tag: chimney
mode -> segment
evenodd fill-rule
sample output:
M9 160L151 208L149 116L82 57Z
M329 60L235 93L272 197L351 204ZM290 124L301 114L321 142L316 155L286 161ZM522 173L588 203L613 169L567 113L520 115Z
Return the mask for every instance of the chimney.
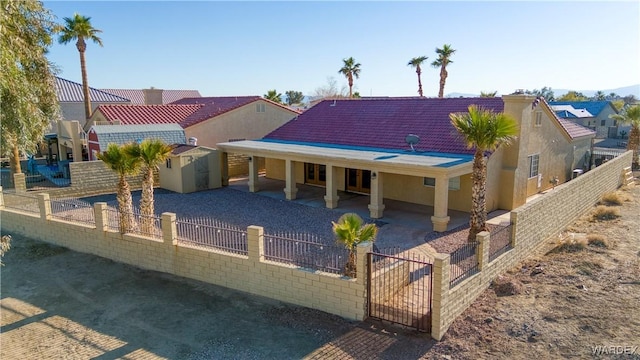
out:
M163 90L161 89L157 89L153 87L150 87L152 88L142 90L144 95L144 101L145 105L159 105L163 104L163 98L162 100Z
M197 138L195 137L190 137L188 140L189 145L196 146L197 144Z

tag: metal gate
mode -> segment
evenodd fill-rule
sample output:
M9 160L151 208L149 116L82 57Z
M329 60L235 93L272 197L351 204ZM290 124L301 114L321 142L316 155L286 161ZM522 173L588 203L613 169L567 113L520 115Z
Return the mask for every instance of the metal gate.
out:
M431 332L431 316L432 264L420 256L403 253L396 255L389 255L378 253L368 253L368 313L369 317L388 321L417 329L418 331Z

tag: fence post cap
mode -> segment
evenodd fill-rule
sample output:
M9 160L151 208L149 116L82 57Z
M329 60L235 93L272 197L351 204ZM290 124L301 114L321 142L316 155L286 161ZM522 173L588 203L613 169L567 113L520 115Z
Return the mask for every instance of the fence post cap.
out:
M450 254L436 253L434 256L434 260L442 260L440 261L448 260L450 258Z

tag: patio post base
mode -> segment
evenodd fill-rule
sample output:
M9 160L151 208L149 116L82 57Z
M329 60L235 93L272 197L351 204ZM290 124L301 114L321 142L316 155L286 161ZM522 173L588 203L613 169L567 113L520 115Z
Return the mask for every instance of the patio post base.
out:
M339 196L331 197L332 198L325 196L324 199L326 203L326 207L330 209L333 209L338 207L338 204Z
M374 205L368 204L368 208L370 212L370 217L374 219L378 219L383 217L383 213L385 206L386 205Z
M443 232L447 230L447 226L450 220L450 216L440 217L432 216L431 218L433 225L433 230L439 232Z

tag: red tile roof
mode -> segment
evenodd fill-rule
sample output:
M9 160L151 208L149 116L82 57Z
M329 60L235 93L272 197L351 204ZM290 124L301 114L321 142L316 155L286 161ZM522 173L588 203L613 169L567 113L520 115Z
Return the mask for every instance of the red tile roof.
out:
M300 112L257 96L244 96L240 97L213 97L185 98L174 102L170 104L160 105L101 105L98 108L110 122L117 119L123 124L146 124L169 123L178 123L184 128L188 127L259 100L262 100L285 109L291 111L292 117L300 113Z
M420 142L415 146L416 150L460 154L472 154L474 149L469 149L451 124L449 114L457 112L468 112L468 105L475 104L497 112L505 110L502 98L412 98L372 98L356 100L325 100L307 110L296 118L266 136L265 139L310 143L333 144L349 146L401 150L409 150L410 146L404 140L409 133L420 136Z
M204 106L198 112L194 113L185 119L181 123L184 128L194 125L206 120L246 105L259 100L262 100L292 112L292 116L300 113L300 112L258 96L240 96L238 97L213 97L191 98L185 98L174 102L171 104L201 104Z
M570 120L564 119L558 116L558 115L544 98L539 98L542 99L542 105L546 107L557 121L569 137L573 139L586 136L595 136L596 132L588 128L574 122Z
M202 108L203 105L195 105L99 105L95 112L101 112L105 117L109 121L119 120L121 124L125 125L148 124L168 124L172 123L179 124L190 115Z

